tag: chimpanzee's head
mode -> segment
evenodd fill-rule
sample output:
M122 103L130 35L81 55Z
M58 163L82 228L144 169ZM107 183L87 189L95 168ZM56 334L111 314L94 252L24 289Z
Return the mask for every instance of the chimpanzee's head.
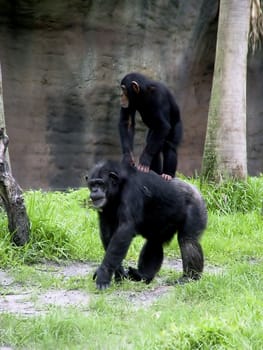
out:
M99 209L103 208L114 198L118 195L120 189L121 179L119 167L119 163L111 161L108 161L97 164L92 170L90 176L86 176L87 183L90 191L90 198L95 209Z
M122 84L121 87L120 104L122 108L128 108L129 106L130 101L129 100L129 96L128 87L127 89L126 85ZM130 86L132 87L133 91L137 93L138 94L140 90L139 84L135 81L132 81Z
M140 94L141 92L145 87L145 77L139 73L132 73L128 74L122 79L120 87L121 87L120 104L122 108L127 108L129 107L131 102L133 103Z

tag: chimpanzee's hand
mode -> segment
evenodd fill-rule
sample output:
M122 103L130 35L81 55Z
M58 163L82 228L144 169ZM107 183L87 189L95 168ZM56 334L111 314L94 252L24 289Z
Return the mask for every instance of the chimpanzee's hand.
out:
M152 157L144 148L144 150L141 155L139 159L139 163L137 167L140 171L148 173L150 170L150 166L152 161Z
M164 173L160 176L165 180L167 181L171 181L172 180L172 176Z
M142 172L148 173L150 171L150 167L149 166L141 165L143 164L138 164L137 169Z
M101 265L96 271L93 276L93 280L96 280L96 285L97 289L102 290L103 290L107 289L110 285L111 278L112 276L112 272L109 271L105 266Z

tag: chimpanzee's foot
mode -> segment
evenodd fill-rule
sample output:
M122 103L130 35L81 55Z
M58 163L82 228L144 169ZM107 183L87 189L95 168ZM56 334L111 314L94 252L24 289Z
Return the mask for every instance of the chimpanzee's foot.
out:
M138 270L139 269L137 269L130 267L129 266L127 274L129 279L133 281L141 281L142 279L142 277Z
M124 270L125 269L121 266L115 271L114 276L115 282L120 282L124 279L127 279L128 277L128 272Z
M148 277L139 272L139 270L131 267L130 267L128 269L128 277L130 280L137 281L143 281L147 284L148 284L152 281L153 277Z

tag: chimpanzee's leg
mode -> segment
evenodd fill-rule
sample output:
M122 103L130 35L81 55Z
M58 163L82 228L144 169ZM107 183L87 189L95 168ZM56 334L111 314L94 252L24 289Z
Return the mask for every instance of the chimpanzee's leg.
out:
M155 242L147 241L144 245L140 253L138 264L138 269L136 269L129 267L128 273L128 277L133 280L138 281L144 280L146 283L150 283L156 274L159 270L162 264L163 258L163 248L161 242Z
M161 152L158 152L158 153L154 155L151 161L150 168L150 169L158 174L162 174L163 170L162 158L161 157ZM148 144L150 141L153 134L154 134L152 130L149 130L147 134L146 143Z
M150 169L160 175L161 175L163 171L161 155L159 152L158 154L153 157L150 167Z
M163 174L170 175L168 176L174 177L177 169L177 149L181 141L182 137L182 124L181 122L177 122L170 132L163 147Z
M177 167L177 154L176 147L173 145L168 141L167 141L164 146L163 151L163 174L169 175L170 176L174 178Z
M183 275L179 278L178 283L183 283L192 280L196 280L200 279L203 269L204 263L203 252L200 243L196 240L185 238L179 238L178 240L181 252L183 267Z
M198 280L201 276L203 270L204 264L204 258L202 248L199 242L200 234L204 229L206 222L206 215L200 215L199 208L193 206L189 206L187 215L187 219L183 229L179 230L178 235L178 241L181 253L182 260L183 264L183 276L177 281L180 283L185 282L191 280Z
M180 247L183 264L183 276L177 281L180 283L186 282L190 280L197 280L200 278L204 268L204 257L202 248L199 242L200 236L204 230L206 226L207 217L205 208L204 203L200 201L199 205L188 205L187 212L187 218L185 219L185 223L182 229L179 230L178 235L178 242Z

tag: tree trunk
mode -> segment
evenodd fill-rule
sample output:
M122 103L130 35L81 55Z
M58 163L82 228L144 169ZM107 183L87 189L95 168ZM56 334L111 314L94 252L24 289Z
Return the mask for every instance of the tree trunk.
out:
M16 182L11 173L10 169L10 165L7 147L8 145L8 136L4 132L5 123L3 103L2 82L1 69L0 65L0 196L2 200L2 203L7 213L8 219L8 227L11 234L13 242L17 245L23 245L29 240L30 226L29 220L26 211L22 194L22 190Z
M4 134L4 130L2 127L0 130L0 195L7 213L8 219L8 227L11 234L13 242L17 245L23 245L28 242L29 239L30 225L29 221L24 204L24 202L21 189L9 171L9 167L5 157L5 153L7 148L8 142L8 137Z
M5 119L4 111L3 96L2 80L2 77L1 62L0 65L0 130L2 127L5 131L6 128ZM11 172L11 168L9 155L8 148L6 151L5 158L7 162L9 167L9 171Z
M208 121L203 160L202 171L203 177L209 180L218 180L222 178L245 178L247 174L246 120L246 83L247 61L248 39L250 15L250 0L220 0L220 6L216 54L213 82L208 117Z

